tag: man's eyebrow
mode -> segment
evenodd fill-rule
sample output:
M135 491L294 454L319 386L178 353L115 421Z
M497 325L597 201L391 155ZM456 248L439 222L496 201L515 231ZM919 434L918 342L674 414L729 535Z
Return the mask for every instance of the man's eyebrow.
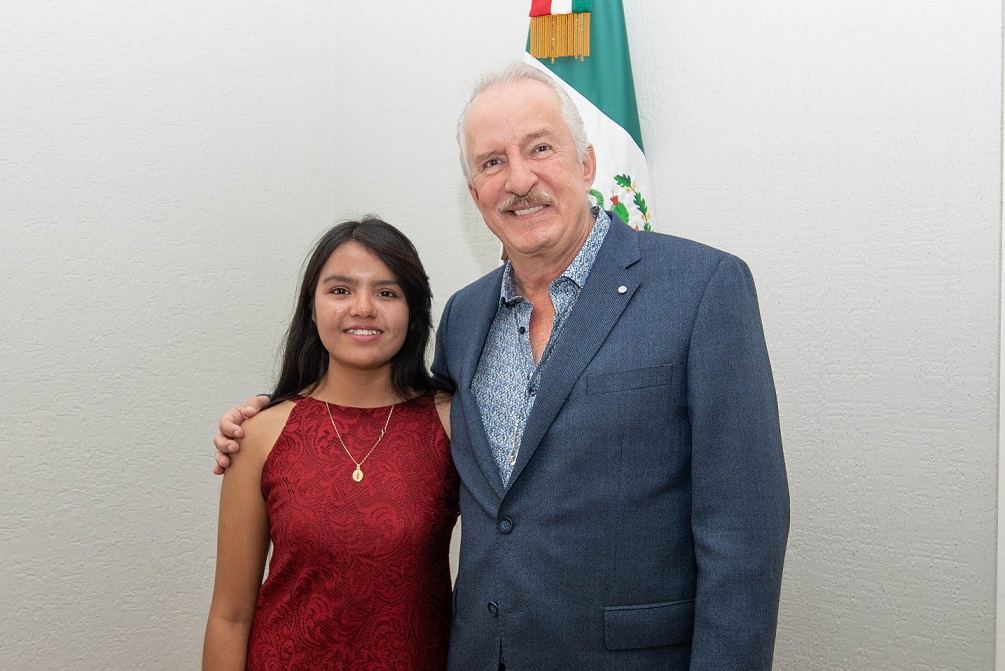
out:
M489 150L491 151L484 152L473 157L473 161L474 165L478 166L482 164L490 157L498 155L501 153L499 150Z
M526 140L529 141L537 140L543 138L547 138L553 136L552 130L546 129L542 129L542 130L531 133L526 136Z

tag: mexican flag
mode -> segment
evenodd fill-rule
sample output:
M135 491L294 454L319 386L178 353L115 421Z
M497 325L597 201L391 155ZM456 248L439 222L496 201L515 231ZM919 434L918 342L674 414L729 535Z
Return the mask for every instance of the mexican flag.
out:
M604 209L612 210L630 225L639 229L652 230L652 215L647 199L652 190L640 130L622 0L532 0L530 29L525 60L549 73L559 81L577 104L597 156L597 174L590 197Z

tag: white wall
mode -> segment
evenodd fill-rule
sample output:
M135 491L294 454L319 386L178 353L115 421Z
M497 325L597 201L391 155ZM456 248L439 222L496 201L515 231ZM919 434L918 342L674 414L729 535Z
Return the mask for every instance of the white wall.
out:
M70 3L15 0L0 7L0 288L0 578L10 594L0 601L0 660L17 669L171 669L196 667L212 579L218 482L210 473L210 435L223 408L269 385L301 260L315 237L337 219L374 210L412 235L426 261L440 306L451 290L494 266L498 249L468 202L453 143L454 120L477 73L521 54L526 29L525 6L488 0L419 3L243 2L136 3L110 0ZM794 505L776 657L776 669L992 669L994 649L1002 6L988 1L676 2L629 0L626 7L659 228L732 250L749 260L757 279L779 394Z
M994 648L1001 120L1002 4L994 2L772 0L758 3L644 2L637 8L648 24L636 43L645 132L664 219L682 234L735 251L750 261L758 286L778 390L792 494L792 519L776 654L778 669L992 669Z

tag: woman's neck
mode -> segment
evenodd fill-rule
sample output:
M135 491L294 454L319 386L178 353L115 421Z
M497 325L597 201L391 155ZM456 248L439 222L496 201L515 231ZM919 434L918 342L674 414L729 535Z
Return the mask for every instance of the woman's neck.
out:
M394 389L391 383L389 369L377 371L359 371L335 369L330 368L321 382L311 395L317 398L334 404L351 407L377 407L388 406L403 400Z

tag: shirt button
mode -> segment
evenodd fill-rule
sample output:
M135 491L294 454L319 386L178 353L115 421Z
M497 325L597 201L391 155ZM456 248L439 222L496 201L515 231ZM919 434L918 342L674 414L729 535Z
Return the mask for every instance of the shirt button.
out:
M511 532L513 528L513 521L509 518L504 518L498 522L498 527L499 531L505 534L507 534Z
M489 602L487 605L487 609L492 616L497 617L499 612L498 605L494 602Z
M526 329L524 326L520 326L517 330L519 334L523 335L524 334L526 333Z
M536 389L534 386L530 386L527 390L527 394L530 396L535 396L536 394Z

